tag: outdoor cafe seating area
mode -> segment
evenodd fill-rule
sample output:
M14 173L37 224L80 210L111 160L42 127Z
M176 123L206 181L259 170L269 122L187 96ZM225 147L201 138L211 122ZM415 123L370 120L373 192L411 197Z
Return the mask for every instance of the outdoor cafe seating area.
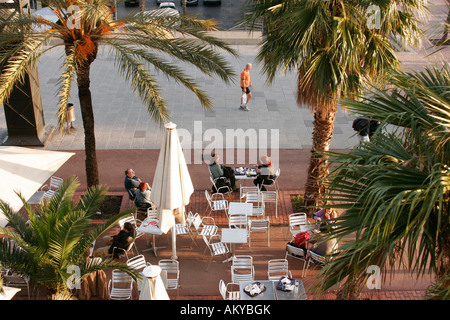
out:
M130 250L121 257L121 261L129 261L138 256L146 261L141 266L160 266L162 262L176 264L172 275L168 275L163 267L161 277L169 299L281 299L300 300L313 298L307 295L307 289L315 284L313 275L318 269L316 265L309 265L305 257L300 257L291 250L287 251L287 244L293 237L300 224L289 226L290 205L283 202L264 204L264 211L253 211L252 197L246 198L246 193L251 194L252 190L243 186L240 190L223 195L213 194L208 190L194 192L185 213L186 223L176 223L176 259L173 259L171 231L164 235L158 228L158 221L154 215L154 209L145 213L141 211L131 217L137 224L137 237L134 244L134 250ZM259 294L244 290L255 283L263 284L265 290ZM220 208L211 208L208 197L217 198L228 205ZM282 277L292 281L292 290L278 290ZM133 300L146 297L135 283ZM278 218L276 212L276 204L280 212ZM257 197L260 203L263 198L261 194ZM133 204L130 200L127 205L131 208ZM305 221L305 225L310 226L310 221ZM309 278L307 271L309 267Z
M194 192L185 213L185 223L177 223L174 229L176 233L176 258L173 257L171 230L165 235L159 228L156 208L145 210L136 208L132 214L120 221L116 227L109 230L107 235L116 234L127 221L136 226L136 238L127 249L121 249L119 260L140 271L143 276L137 283L124 273L118 270L107 271L100 276L99 272L88 281L98 283L101 278L101 288L92 289L91 283L85 283L78 295L78 299L110 299L114 300L141 299L241 299L275 299L302 300L308 298L307 290L315 281L306 278L308 267L311 274L318 270L315 265L309 267L309 262L293 249L287 248L287 244L301 228L313 228L315 224L311 224L304 214L293 214L291 205L280 196L278 190L265 191L269 194L276 193L276 202L264 202L264 192L260 192L257 188L241 184L238 191L222 194L213 194L208 190ZM279 288L283 279L288 279L292 288L283 291ZM131 200L125 202L124 208L135 208L134 204ZM94 243L93 250L99 245Z

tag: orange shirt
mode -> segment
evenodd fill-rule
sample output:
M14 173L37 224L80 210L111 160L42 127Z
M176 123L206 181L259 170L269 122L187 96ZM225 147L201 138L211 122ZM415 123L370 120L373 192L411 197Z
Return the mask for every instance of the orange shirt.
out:
M240 82L240 86L245 88L250 86L250 74L248 70L244 69L241 73Z

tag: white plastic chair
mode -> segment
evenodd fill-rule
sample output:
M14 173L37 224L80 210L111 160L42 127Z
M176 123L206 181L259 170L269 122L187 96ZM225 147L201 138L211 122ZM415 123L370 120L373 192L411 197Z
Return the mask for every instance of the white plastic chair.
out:
M248 218L246 214L231 214L229 217L229 228L233 228L248 229Z
M191 227L194 221L194 216L191 211L190 211L185 219L185 223L176 223L175 226L175 231L177 236L182 235L189 235L192 241L195 242L194 238L196 237L192 234Z
M268 280L278 281L281 277L287 277L292 278L292 274L289 270L288 264L288 260L284 259L273 259L268 261L268 270L267 274L268 276Z
M123 255L125 255L127 260L129 259L128 254L130 252L134 253L133 252L133 248L136 252L135 254L139 254L139 253L135 244L135 239L126 247L128 248L113 247L113 249L112 251L114 256L115 251L117 254L118 256ZM117 250L119 252L116 252Z
M253 257L248 255L237 255L233 257L231 269L231 282L236 283L243 281L254 281L255 272L253 262Z
M220 241L213 242L211 241L215 238L219 236L218 235L214 235L209 240L207 236L202 236L207 248L209 249L211 257L206 270L208 270L213 258L216 256L224 255L226 256L229 252L228 246L224 243L219 240Z
M134 281L131 276L124 272L115 268L112 272L112 277L108 284L108 288L109 294L111 300L129 300L132 298L133 284Z
M278 206L278 191L261 191L261 192L263 196L263 202L264 204L269 203L275 203L275 210L276 216L277 218Z
M152 219L158 219L158 215L157 210L153 205L151 208L147 208L147 218Z
M256 186L242 186L241 184L240 189L240 201L242 202L244 198L246 198L247 193L252 192L250 193L255 193L259 191L259 188Z
M128 267L132 268L138 271L141 271L146 267L152 264L146 261L145 257L142 255L138 255L129 259L128 259L126 263Z
M219 290L223 299L226 300L239 300L240 298L240 293L239 289L235 290L231 290L228 288L233 287L238 288L239 285L231 282L226 284L223 280L219 280Z
M273 179L267 179L267 181L272 181L272 183L265 185L262 182L261 189L263 185L267 188L269 186L273 186L275 190L276 191L278 192L279 191L278 178L280 174L280 169L279 167L276 171Z
M227 179L223 177L218 177L220 178L215 179L211 176L210 175L210 180L214 187L214 189L217 191L214 193L218 193L230 195L233 191L230 186L229 187L226 183ZM224 185L223 185L219 187L217 186L217 182L218 180L222 180L225 181Z
M120 229L122 230L124 226L125 223L128 222L132 224L134 226L136 235L135 236L136 239L139 238L145 234L144 232L140 232L137 230L139 226L142 222L141 220L135 218L134 214L130 214L130 216L124 218L118 221Z
M208 190L205 190L205 196L208 203L208 207L206 212L205 213L205 214L210 211L212 212L217 211L225 211L226 216L228 217L228 202L224 197L224 195L219 193L215 193L211 196L208 192Z
M313 251L309 250L308 250L306 254L306 262L304 265L304 267L302 272L302 276L303 278L306 274L310 263L313 262L317 265L321 267L322 267L327 263L327 259L325 257L318 254Z
M63 183L63 179L55 176L51 176L50 179L49 184L45 184L41 187L40 191L44 191L43 198L44 199L49 199L53 198L57 191L61 186Z
M158 264L161 268L162 271L166 271L167 274L165 283L166 289L171 290L177 289L177 294L178 294L180 275L179 263L177 260L169 259L163 259L158 262Z
M289 257L295 258L303 261L303 269L305 268L306 260L306 256L304 250L295 246L288 244L287 243L286 250L285 259L287 259ZM302 273L302 278L303 276L303 271Z
M323 256L310 249L308 249L306 255L306 262L303 269L302 276L303 277L305 276L311 261L316 265L323 267L328 261L332 259L332 257L330 256ZM338 242L335 242L332 248L331 247L331 252L335 252L338 248Z
M293 238L297 235L297 233L301 232L300 226L304 226L309 224L308 222L306 213L294 213L289 215L289 228Z
M137 271L141 271L146 267L152 264L148 262L147 262L144 256L143 255L139 255L132 258L128 259L126 263L128 267L129 267ZM140 291L143 285L142 283L143 279L138 279L138 284L137 282L138 288L139 292Z
M194 228L197 234L198 235L202 236L206 236L210 238L216 234L218 230L218 226L215 223L215 222L214 218L210 217L203 217L203 218L197 213L196 213L193 218L192 225ZM209 222L210 223L205 223L205 222Z
M251 236L252 232L258 232L262 231L263 232L267 232L267 236L268 246L270 246L270 223L269 218L265 218L267 219L252 219L248 221L249 241L249 248L251 245Z
M247 192L246 195L246 202L248 203L252 203L253 205L252 217L264 217L265 215L265 205L263 195L260 191L255 191L257 192Z

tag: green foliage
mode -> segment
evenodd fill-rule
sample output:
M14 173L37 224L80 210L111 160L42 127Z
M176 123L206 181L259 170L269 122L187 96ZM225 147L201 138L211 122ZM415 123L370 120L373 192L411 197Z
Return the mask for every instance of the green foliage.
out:
M50 293L56 293L60 298L68 295L66 282L69 276L68 270L69 266L79 266L81 279L94 271L115 268L123 270L136 277L135 272L123 264L107 259L98 264L94 264L86 257L90 245L102 234L130 212L124 212L115 216L101 224L93 228L90 223L95 215L99 205L105 196L107 189L99 186L89 188L76 205L72 199L79 184L76 177L65 180L52 199L46 200L34 210L27 203L18 193L29 216L24 218L21 214L12 211L7 203L0 201L0 208L9 221L7 227L0 229L0 233L4 233L8 239L13 240L13 244L9 241L0 241L0 264L20 275L26 276L30 281L32 287L38 285L46 287Z
M362 144L346 154L329 153L330 161L338 167L330 176L327 182L328 193L324 199L334 202L336 208L343 209L344 213L339 217L334 234L337 238L353 235L356 240L341 247L341 250L322 272L322 290L344 281L357 281L361 286L367 277L366 270L369 265L376 265L383 269L399 267L399 261L403 261L408 269L417 272L418 277L430 272L435 274L438 279L448 279L450 272L449 264L450 252L450 213L449 209L450 181L449 167L450 163L450 74L448 66L445 62L442 67L427 68L424 72L394 73L389 82L393 89L389 90L374 89L370 96L359 101L345 100L351 110L364 116L382 121L383 130L377 132L371 142ZM448 293L448 285L435 290L442 289Z
M293 208L293 212L303 212L304 208L302 204L303 204L303 195L295 195L291 196L291 203Z

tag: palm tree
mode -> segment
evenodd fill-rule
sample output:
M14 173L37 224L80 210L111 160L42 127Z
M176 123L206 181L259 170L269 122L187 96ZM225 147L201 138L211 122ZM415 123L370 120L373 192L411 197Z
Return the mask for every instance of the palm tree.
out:
M156 11L143 13L139 12L117 20L112 18L108 0L49 0L48 4L59 18L59 22L54 23L46 19L22 14L17 18L1 22L0 29L8 31L0 39L0 46L3 50L0 56L0 65L4 65L0 82L0 104L8 97L15 83L20 80L26 71L28 66L34 63L47 51L64 45L65 53L59 85L59 105L58 118L61 134L63 130L67 103L75 75L85 135L86 172L88 187L99 184L95 139L93 108L90 87L90 69L97 56L98 48L102 44L111 49L118 70L130 83L131 87L141 98L153 120L161 124L169 119L166 102L161 94L153 73L161 72L192 91L198 98L203 107L212 109L212 102L205 92L199 88L198 84L178 66L170 61L170 57L193 64L202 72L210 76L217 76L227 83L234 75L233 70L228 66L225 58L220 55L216 48L234 54L234 50L205 32L213 29L214 25L211 20L203 21L188 17L174 17L162 15ZM32 26L47 29L44 31L36 31ZM152 66L150 70L147 65Z
M364 143L347 154L330 153L331 161L336 167L327 184L328 193L324 198L333 203L335 207L343 210L332 235L339 238L354 235L356 240L340 247L340 251L320 273L322 290L341 283L341 292L346 287L361 288L368 276L367 270L370 265L378 266L382 270L399 267L399 260L420 277L428 273L436 275L436 284L430 297L448 297L450 293L450 183L450 68L446 62L442 67L427 68L424 72L396 73L389 82L393 89L389 91L374 89L371 97L358 101L344 101L352 111L382 121L382 126L389 128L376 133L370 143Z
M382 80L382 76L389 70L398 66L398 61L388 37L393 33L408 41L412 41L419 32L413 9L422 9L424 1L409 1L392 0L388 1L334 0L251 0L246 21L252 28L261 17L265 23L265 35L256 58L263 63L263 71L267 76L267 82L272 83L277 72L293 70L298 74L297 104L301 106L307 105L314 113L314 125L310 163L305 187L304 204L309 209L318 204L320 194L325 191L320 182L328 173L328 159L322 152L328 150L332 139L339 98L353 96L360 93L371 83ZM373 23L370 9L372 4L377 4L381 19Z
M71 201L79 184L75 177L66 180L51 200L47 200L34 211L18 193L30 218L25 217L19 213L13 211L5 201L0 201L0 208L9 221L8 226L0 229L0 233L4 233L6 237L14 241L0 241L0 265L30 279L30 289L37 285L47 287L50 294L61 295L67 294L68 290L66 284L69 277L68 268L76 265L80 270L80 279L95 271L109 269L120 269L127 272L136 279L137 273L122 263L107 259L98 264L94 264L86 257L89 246L104 232L113 226L117 221L131 212L125 211L109 219L93 228L90 224L100 204L105 196L107 189L98 186L90 187L77 204Z

